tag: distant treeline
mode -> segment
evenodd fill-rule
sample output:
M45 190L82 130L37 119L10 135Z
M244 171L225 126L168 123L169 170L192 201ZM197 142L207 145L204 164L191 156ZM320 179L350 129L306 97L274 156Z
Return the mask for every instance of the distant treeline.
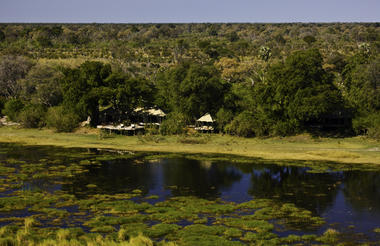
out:
M25 127L42 127L48 125L60 131L70 131L90 115L93 127L101 122L99 117L104 109L112 109L114 123L128 121L135 107L159 107L168 114L161 127L161 134L179 134L185 126L207 112L215 118L218 131L241 136L287 135L307 131L326 133L366 134L380 138L380 57L380 23L280 24L206 24L0 24L0 111L12 120L21 122Z

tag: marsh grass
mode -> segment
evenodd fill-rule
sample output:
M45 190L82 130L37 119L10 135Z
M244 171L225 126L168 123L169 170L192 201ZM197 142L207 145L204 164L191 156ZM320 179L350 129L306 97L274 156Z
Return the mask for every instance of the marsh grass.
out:
M155 204L139 203L126 199L135 196L136 192L129 195L125 194L105 195L95 195L83 201L79 200L75 204L86 204L81 210L90 212L88 217L82 221L84 227L88 228L89 232L85 232L80 228L69 228L61 229L54 227L50 228L42 227L38 219L44 218L37 214L31 217L25 217L24 223L5 226L0 229L0 245L153 245L154 239L158 245L241 245L246 242L256 245L274 245L300 243L321 243L334 244L340 241L340 233L332 229L327 230L322 236L312 235L278 237L276 233L276 224L282 225L290 231L300 227L311 226L318 229L323 223L323 219L313 216L309 211L298 208L293 204L287 203L282 204L269 199L258 199L240 204L216 200L212 201L194 197L175 197ZM54 201L65 199L73 200L73 196L66 196L58 193L59 198L46 197L45 202L34 199L35 206L44 207L37 211L43 214L47 213L56 216L56 209L49 208ZM214 222L201 224L194 223L197 218L214 218ZM188 221L189 225L179 225L184 220ZM152 226L151 221L156 221ZM109 215L111 210L113 215Z
M207 134L199 136L191 136L185 137L152 135L154 136L127 136L117 135L111 138L107 138L99 139L98 134L92 132L84 133L80 132L76 133L55 133L50 130L22 129L14 127L0 127L0 142L17 143L22 143L28 145L53 145L65 147L75 147L113 149L136 151L183 153L225 154L239 156L260 158L277 161L288 160L332 161L336 163L367 164L380 164L380 151L378 151L380 144L378 141L362 137L346 138L315 138L305 135L282 138L268 138L264 139L254 138L243 138L214 134ZM181 143L182 139L187 143Z
M211 139L211 135L209 134L202 134L204 135L198 134L195 134L191 135L182 135L178 136L177 141L178 143L185 144L205 144L209 143Z

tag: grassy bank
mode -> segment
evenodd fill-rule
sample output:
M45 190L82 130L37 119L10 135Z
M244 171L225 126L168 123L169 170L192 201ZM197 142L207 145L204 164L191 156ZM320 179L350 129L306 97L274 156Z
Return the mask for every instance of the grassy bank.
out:
M0 142L9 142L20 143L28 145L52 145L64 147L105 148L128 150L133 151L146 151L180 153L198 153L209 154L213 153L238 155L248 157L254 157L272 160L317 160L338 162L345 163L357 163L376 164L380 165L380 142L362 137L346 138L313 138L307 135L302 135L283 138L270 138L266 139L250 138L241 138L229 136L222 136L217 134L193 136L135 136L105 135L94 129L83 128L74 133L56 133L51 130L45 129L41 130L33 129L22 129L15 127L0 127Z

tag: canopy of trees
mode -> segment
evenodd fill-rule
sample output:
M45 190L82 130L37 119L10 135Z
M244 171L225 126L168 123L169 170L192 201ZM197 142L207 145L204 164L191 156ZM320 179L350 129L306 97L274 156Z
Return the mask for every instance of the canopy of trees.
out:
M217 121L216 126L219 131L242 136L285 135L306 131L326 130L325 125L331 120L352 119L352 124L346 124L343 130L353 133L380 137L380 104L379 61L380 35L378 23L284 24L228 24L0 24L0 109L3 114L27 127L42 127L46 125L65 131L71 130L81 121L91 117L91 125L102 123L100 116L104 110L112 110L114 122L128 121L135 108L157 106L169 114L162 133L180 133L182 128L205 113L210 113Z
M342 100L338 89L334 86L332 74L325 71L322 66L322 57L318 50L312 49L304 51L298 51L289 56L285 61L274 65L268 70L267 78L267 82L258 84L255 89L256 107L262 110L253 111L257 114L264 114L264 116L258 116L268 120L269 128L276 134L280 134L285 135L291 133L295 133L308 127L310 122L318 119L322 116L343 108Z

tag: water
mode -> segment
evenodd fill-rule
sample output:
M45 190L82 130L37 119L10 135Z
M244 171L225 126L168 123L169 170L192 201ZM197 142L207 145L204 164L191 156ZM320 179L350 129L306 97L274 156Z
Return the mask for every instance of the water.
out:
M183 158L168 158L147 161L111 158L111 160L102 160L99 165L86 165L86 172L82 172L69 178L64 178L62 184L56 184L57 177L46 177L42 179L31 179L25 183L23 188L46 190L51 192L62 190L79 198L85 197L91 194L114 194L128 192L137 189L141 190L144 196L157 195L161 201L173 196L186 196L190 195L208 199L220 199L239 203L259 198L265 198L274 199L280 202L289 202L311 211L315 215L325 218L327 223L318 230L319 235L328 228L334 228L348 235L353 232L358 233L363 233L369 237L377 237L372 229L380 227L380 171L372 170L339 171L315 173L304 167L249 163L238 164L224 161L200 161ZM80 149L62 149L50 147L27 147L5 144L0 144L0 161L11 159L22 161L26 163L39 163L43 158L51 167L54 163L67 165L88 159L94 160L105 152ZM9 195L8 191L0 192L0 196ZM89 184L96 185L96 189L87 187Z
M328 223L326 227L333 227L342 230L348 226L355 226L354 231L367 233L380 225L380 172L352 171L321 173L309 173L307 168L293 167L285 167L273 165L258 165L253 163L237 164L222 162L209 162L185 159L163 159L155 161L138 163L122 160L111 161L104 163L101 167L92 169L83 176L76 177L74 183L61 188L78 195L86 193L86 184L94 184L103 188L101 192L111 194L138 189L142 190L144 195L158 195L162 201L171 196L181 196L194 195L202 198L213 199L220 198L227 201L244 202L256 198L271 198L284 202L290 202L311 211L316 215L324 217ZM321 228L322 232L327 228Z

